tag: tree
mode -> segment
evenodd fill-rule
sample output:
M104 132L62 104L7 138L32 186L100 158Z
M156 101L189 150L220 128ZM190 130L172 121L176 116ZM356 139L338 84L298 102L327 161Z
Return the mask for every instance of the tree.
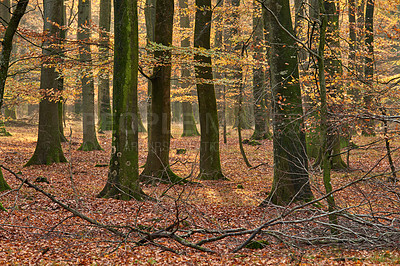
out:
M19 0L10 20L2 21L2 23L6 23L6 29L5 33L3 37L3 41L1 42L2 48L0 56L0 110L1 110L3 103L4 92L9 66L13 43L13 38L18 28L21 19L25 13L26 8L28 4L29 0ZM0 167L0 192L11 189L5 180L2 173L2 169ZM3 12L0 17L3 18Z
M219 125L218 121L217 108L213 79L213 75L210 55L196 54L195 57L196 64L195 69L195 73L197 81L197 92L199 105L200 121L201 134L200 151L200 169L199 178L212 180L225 179L224 175L222 174L219 151ZM194 47L208 50L210 47L210 39L212 16L211 0L196 0L195 28L194 35Z
M271 192L267 200L261 204L266 204L268 200L275 204L284 205L299 200L304 201L309 200L313 197L308 175L308 163L305 149L306 149L305 135L303 129L303 115L301 93L299 82L299 77L297 55L297 51L294 40L294 32L291 19L289 0L268 0L263 2L263 13L267 35L267 39L271 48L268 54L271 76L271 81L273 108L273 141L274 163L274 177Z
M175 182L181 179L172 172L169 166L169 154L171 134L171 106L170 99L171 77L171 52L168 48L172 43L173 26L174 4L173 0L156 0L155 17L154 39L156 47L154 54L156 64L153 70L153 74L150 78L151 82L151 105L148 135L148 153L145 167L141 175L141 180L154 181L154 178L169 182Z
M253 1L253 44L254 50L253 57L256 61L255 65L253 68L253 87L254 109L254 114L255 128L253 134L251 138L257 140L261 139L270 138L271 134L269 131L269 111L266 106L265 102L267 97L266 84L266 80L265 71L262 62L264 61L263 50L263 37L264 25L261 13L261 5L257 1Z
M183 101L182 104L183 126L183 130L182 137L189 136L198 136L200 135L197 129L196 124L193 113L193 107L191 101ZM188 3L184 0L179 0L180 16L180 26L183 30L190 29L190 22L188 12ZM181 87L187 89L189 86L190 73L190 69L186 66L182 64L181 67ZM189 36L185 36L181 41L181 47L190 47L190 40ZM187 96L191 95L190 91Z
M114 15L115 19L114 26L115 39L114 50L113 98L113 111L112 150L107 183L101 192L98 197L113 198L128 200L132 198L139 200L144 196L139 184L138 163L138 99L137 95L138 75L138 27L137 0L123 0L121 1L114 1Z
M325 58L325 69L327 73L326 79L327 81L327 93L332 97L341 98L343 92L342 83L336 78L342 75L343 73L340 50L339 33L339 13L337 7L339 1L324 0L324 6L327 17L326 42L330 49ZM328 128L329 143L328 148L332 150L332 159L331 157L332 168L339 169L344 169L348 167L342 159L340 154L341 148L341 128L338 124L337 126L332 126ZM331 103L328 107L331 113L337 112L340 108L340 106ZM322 153L326 151L321 150Z
M67 24L66 9L64 5L63 7L62 16L62 20L60 38L61 43L60 52L60 63L62 64L63 59L65 55L63 50L67 32ZM58 105L59 125L60 137L60 141L63 142L67 142L67 140L64 134L64 105L64 101L61 97L58 103ZM61 92L64 88L64 76L61 72L60 75L58 79L59 89Z
M78 9L78 29L77 38L80 43L79 48L79 57L80 61L84 67L84 73L81 78L82 90L82 98L83 142L79 148L79 150L87 151L96 150L101 150L100 144L98 142L96 134L95 126L94 103L94 84L93 75L91 67L91 52L90 45L88 42L90 38L90 31L89 29L91 17L91 0L79 0Z
M111 130L112 128L111 104L110 103L110 89L109 82L110 84L109 73L106 71L100 74L98 82L98 128L99 132ZM111 0L100 0L99 26L101 31L100 34L100 45L99 50L101 58L100 58L103 62L107 62L110 56L109 47L110 43L110 39L111 11Z
M365 46L367 49L367 53L365 57L365 65L364 72L365 82L368 87L370 92L364 95L364 104L367 111L372 110L372 105L373 97L371 94L371 89L373 88L374 70L374 12L375 0L366 0L365 17ZM365 121L365 126L363 129L363 135L375 135L374 128L374 124L372 119L370 119Z
M43 46L42 53L45 59L42 64L41 68L40 89L42 92L42 98L39 104L39 121L38 138L35 151L31 159L27 162L25 166L40 164L48 164L62 162L66 162L61 145L60 138L58 108L59 94L52 95L54 91L58 91L59 86L58 81L59 74L56 69L54 62L59 57L59 50L57 47L60 43L60 36L61 32L59 26L62 22L63 0L44 0L44 32L48 33Z

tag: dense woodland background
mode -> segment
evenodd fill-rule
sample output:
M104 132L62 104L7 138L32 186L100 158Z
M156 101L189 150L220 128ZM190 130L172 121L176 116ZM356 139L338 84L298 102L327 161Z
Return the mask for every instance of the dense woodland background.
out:
M0 4L2 46L0 59L1 157L0 188L0 263L44 264L167 263L229 264L372 263L399 264L400 204L398 177L399 161L399 66L400 48L399 1L363 0L265 0L257 1L221 0L114 0L89 1L45 0L41 2L3 0Z

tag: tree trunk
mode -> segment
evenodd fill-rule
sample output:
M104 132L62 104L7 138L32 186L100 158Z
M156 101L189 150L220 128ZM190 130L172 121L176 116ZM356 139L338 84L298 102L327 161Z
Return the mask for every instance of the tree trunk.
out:
M112 129L112 119L110 99L110 79L108 71L104 71L99 75L98 86L98 132L108 131ZM109 60L110 54L109 50L110 40L111 9L111 0L101 0L100 3L99 24L100 31L100 41L101 41L99 49L100 56L100 60L105 63Z
M67 140L64 134L64 102L63 98L60 98L58 105L59 125L60 137L60 141L63 142L67 142ZM61 46L59 51L61 64L64 59L64 52L63 48L64 42L66 38L66 28L61 28L60 36ZM64 86L64 75L61 73L59 73L58 83L59 87L58 89L63 92ZM62 18L62 26L66 27L67 26L66 15L66 10L65 5L63 5Z
M183 101L182 106L183 130L182 137L191 136L198 136L200 135L197 129L196 124L193 113L193 107L191 102L187 101ZM183 30L190 29L190 22L188 12L188 5L186 0L179 0L180 16L180 26ZM181 80L180 84L182 89L187 89L189 86L188 80L189 80L191 76L190 72L192 72L188 66L181 64ZM181 47L190 47L190 41L189 36L187 36L181 40ZM187 96L191 96L191 92L187 92Z
M265 70L263 66L265 59L263 55L263 39L264 24L261 13L261 6L257 1L253 1L253 45L254 49L253 58L256 60L255 65L253 68L253 88L254 110L255 129L251 138L257 140L269 138L272 136L269 130L269 126L267 122L268 116L268 111L265 105L266 92L266 83Z
M221 51L223 47L224 29L223 21L224 21L226 14L224 7L224 0L219 0L217 5L214 9L214 14L215 18L213 19L215 31L214 38L214 47L217 51ZM226 85L222 83L223 84L218 84L219 83L215 84L215 88L217 100L217 111L218 115L219 123L221 123L223 128L223 135L224 143L227 143L227 130L226 107ZM214 73L213 74L214 80L218 80L226 77L226 74L222 74L214 69Z
M11 45L11 49L9 52L8 59L3 57L7 55L8 51L4 49L8 49L4 43L2 45L2 51L4 51L2 54L2 60L1 71L5 73L4 80L4 85L2 85L1 90L1 101L0 106L4 107L2 103L3 103L4 97L5 81L7 77L8 68L8 64L10 60L10 56L12 51L12 40L11 38L11 43L8 45ZM0 5L0 17L4 23L1 23L4 25L10 22L10 0L4 0ZM7 131L3 118L1 114L1 107L0 109L0 136L12 136L12 134ZM7 113L8 108L6 107L4 111L5 118L6 116L7 118ZM4 58L7 62L3 62ZM1 80L3 83L3 77L2 75L2 80ZM5 36L6 35L2 36L4 38ZM14 35L13 33L12 38ZM4 64L6 63L7 65Z
M364 95L364 106L367 111L372 111L374 107L372 105L373 97L372 92L373 94L374 64L374 6L375 0L367 0L366 4L365 15L365 46L367 49L367 54L365 57L365 67L364 71L365 75L365 82L367 86L366 95ZM363 130L363 135L371 136L375 135L374 125L374 121L371 119L365 120L365 124Z
M357 40L355 50L358 51L358 57L356 54L356 60L359 64L356 64L356 69L358 78L362 81L364 81L364 70L365 64L363 56L364 52L365 31L364 26L365 28L365 1L367 0L356 0L357 2L356 13L356 30L358 34L356 36Z
M297 51L294 40L290 35L294 36L294 32L291 19L289 0L268 0L263 3L266 29L268 42L271 46L269 53L269 60L271 75L271 81L273 105L273 127L274 177L271 192L268 199L261 204L263 205L270 201L275 204L285 205L298 200L305 201L310 200L313 196L308 175L308 163L305 148L305 135L303 129L303 114L301 92L299 82Z
M148 153L145 167L141 175L141 180L153 182L157 179L167 182L175 182L181 179L171 171L169 167L169 153L171 134L171 106L170 99L171 77L171 51L167 49L154 51L154 55L157 63L153 70L151 100L151 119L149 123ZM156 0L156 15L154 37L155 43L165 46L169 46L172 44L173 24L174 4L174 0Z
M326 194L332 193L331 176L331 164L330 160L331 152L332 151L329 147L328 128L328 115L327 94L327 90L325 74L325 67L324 56L326 37L326 32L328 21L324 6L324 0L320 0L320 5L322 13L321 19L320 34L320 38L318 52L318 73L320 88L320 96L321 100L320 109L321 120L320 118L321 128L321 137L322 157L323 179ZM333 194L332 194L327 197L328 211L332 213L329 216L329 222L334 225L338 223L337 219L337 215L334 213L336 206ZM335 233L336 231L332 225L331 229L331 233Z
M199 178L212 180L225 179L221 169L219 150L219 129L216 100L213 79L213 75L210 56L196 54L195 57L196 64L195 69L196 79L205 82L201 83L197 83L197 90L199 106L201 134L200 153L200 171ZM212 15L211 0L196 0L195 30L194 33L194 48L210 49L210 38Z
M154 42L155 29L156 11L156 0L146 0L146 3L144 11L145 12L146 32L147 44L151 43L149 42ZM148 144L148 149L150 149L151 124L152 118L151 104L152 100L152 84L151 80L148 80L147 85L148 85L147 106L147 122Z
M329 52L325 58L325 71L328 73L326 78L329 85L327 88L328 97L333 94L336 97L342 97L343 87L342 89L343 84L337 81L337 77L343 74L340 51L339 22L339 14L337 9L338 1L325 0L324 3L327 19L328 20L326 41L330 48ZM342 159L340 154L341 148L340 141L341 137L341 125L334 125L328 128L329 144L329 148L332 149L332 153L333 157L331 159L333 169L343 169L348 167ZM328 107L331 111L340 109L340 106L335 106L331 103Z
M85 68L85 74L81 77L82 91L82 110L83 118L82 116L83 124L83 142L78 150L87 151L98 150L102 150L97 139L95 126L94 97L94 84L93 75L91 67L91 53L90 44L88 44L90 37L90 29L89 29L91 17L91 0L79 0L78 9L78 31L77 36L80 43L79 50L79 57L83 68Z
M114 67L113 90L113 110L112 151L107 183L101 192L98 197L113 198L125 200L134 199L141 200L144 194L140 188L138 174L138 102L137 92L138 78L138 27L137 0L124 0L122 1L115 1L114 12L115 21L114 24L115 42L114 47Z
M32 157L25 166L43 164L48 164L68 161L64 157L60 141L59 121L58 112L58 103L59 99L58 95L51 95L59 88L58 79L58 74L53 60L57 60L58 52L57 48L54 48L54 44L60 45L60 28L56 25L61 25L63 2L62 0L44 0L44 16L48 19L44 21L44 32L48 32L47 38L44 44L43 54L47 60L42 63L40 89L43 93L39 106L39 123L38 138L35 151Z

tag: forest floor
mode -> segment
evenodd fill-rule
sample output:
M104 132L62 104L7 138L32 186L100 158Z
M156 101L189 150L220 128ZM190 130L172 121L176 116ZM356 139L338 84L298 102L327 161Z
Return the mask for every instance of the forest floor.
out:
M200 181L195 179L198 170L199 150L199 137L180 137L181 129L177 124L173 126L170 157L171 169L184 178L192 172L192 183L171 187L167 184L143 185L143 190L149 195L160 200L156 202L121 201L97 198L107 179L107 170L111 149L111 133L99 134L98 138L104 150L88 152L76 151L81 142L81 132L77 123L72 123L65 130L69 143L63 143L64 152L69 162L44 166L23 167L33 153L37 136L37 126L11 124L7 129L12 133L12 137L0 137L0 163L52 194L59 200L103 224L134 227L153 232L176 223L176 216L180 218L179 230L199 230L200 233L189 238L192 243L207 237L205 229L220 231L236 228L254 229L281 212L279 208L261 208L257 206L267 197L267 192L271 189L273 172L272 140L262 140L258 146L245 145L245 150L254 169L247 168L240 154L235 130L228 130L228 144L221 143L221 160L223 171L229 181ZM14 190L9 193L0 192L0 200L7 211L0 211L0 264L23 265L68 265L72 264L89 265L162 265L166 264L181 265L371 265L379 264L390 265L400 264L400 252L396 247L350 246L343 244L303 244L297 245L269 236L263 236L268 241L263 249L242 248L238 253L232 253L233 249L243 243L250 235L229 237L203 245L217 253L212 254L184 246L169 238L155 239L156 244L138 245L134 242L141 239L135 232L124 240L73 215L37 191L23 185L4 169L3 176ZM350 157L351 172L333 172L332 183L334 188L363 174L386 152L378 146L367 150L354 151ZM315 198L324 195L320 170L310 171ZM360 194L351 190L345 190L335 196L338 204L356 202ZM147 134L140 133L140 166L145 163ZM356 137L354 141L360 146L376 139ZM386 161L381 161L374 170L378 172L388 168ZM244 129L243 134L248 138L252 132ZM177 149L186 149L185 154L177 154ZM39 177L46 178L48 182L37 182ZM366 191L361 183L358 190ZM168 252L165 247L180 253Z

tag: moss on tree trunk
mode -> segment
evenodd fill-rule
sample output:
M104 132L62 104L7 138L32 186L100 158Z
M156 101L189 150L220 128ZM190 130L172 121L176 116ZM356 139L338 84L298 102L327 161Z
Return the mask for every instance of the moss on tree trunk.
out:
M303 112L297 60L297 50L293 39L290 35L294 36L293 26L291 20L289 0L268 0L263 4L267 35L267 39L271 47L268 55L270 65L273 108L273 141L274 163L274 175L272 188L268 200L275 204L284 205L298 200L305 201L310 200L313 196L308 175L308 163L305 148L305 137L303 123ZM285 31L280 27L285 27Z
M99 197L114 198L124 200L128 200L132 198L139 200L143 199L144 194L139 185L138 162L138 105L137 101L138 63L138 29L137 0L115 1L114 14L115 19L114 26L115 37L114 52L113 104L113 110L112 151L107 183L103 189L99 194Z
M51 64L54 57L57 57L57 50L55 49L53 44L59 44L60 30L57 25L61 25L62 13L63 8L62 1L58 0L54 1L46 0L44 2L44 14L48 19L44 24L44 31L48 33L52 38L48 38L54 41L45 43L42 53L46 56L48 61L43 62L41 69L40 89L43 92L42 99L39 104L39 119L38 138L33 156L31 158L26 164L25 166L42 164L49 164L63 162L67 161L63 153L60 140L58 105L59 98L56 98L52 95L54 88L59 88L58 80L57 79L59 75L56 70L55 66Z

